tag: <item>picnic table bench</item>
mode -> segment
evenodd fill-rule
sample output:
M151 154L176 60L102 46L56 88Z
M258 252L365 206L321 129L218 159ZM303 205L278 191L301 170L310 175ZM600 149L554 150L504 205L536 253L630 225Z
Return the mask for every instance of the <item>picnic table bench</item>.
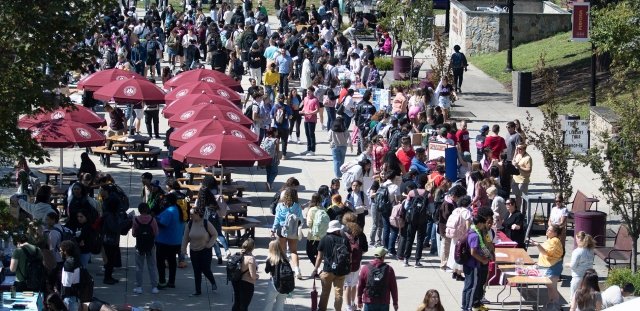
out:
M134 167L138 169L142 169L146 168L157 167L158 163L158 158L161 152L160 148L153 147L148 150L134 151L126 151L125 155L132 158L134 162Z
M240 247L246 239L251 238L255 239L255 229L261 222L255 218L247 217L237 217L236 221L232 223L227 223L222 225L222 230L224 233L227 240L230 241L230 233L235 233L236 245ZM244 233L241 232L244 231Z
M99 146L97 147L93 147L91 148L91 152L95 155L99 156L100 159L100 163L107 167L111 166L110 165L111 156L118 153L116 152L118 151L108 149L106 146Z

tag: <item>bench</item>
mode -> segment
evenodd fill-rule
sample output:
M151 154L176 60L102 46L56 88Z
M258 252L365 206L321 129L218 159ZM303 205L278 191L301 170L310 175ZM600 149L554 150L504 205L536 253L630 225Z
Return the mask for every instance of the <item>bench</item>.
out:
M236 241L236 246L241 246L243 242L249 238L255 239L255 229L260 223L260 221L254 218L246 217L238 217L236 222L229 224L222 224L222 229L228 242L230 239L230 233L235 233ZM244 229L244 234L241 233Z
M590 210L591 206L595 201L596 205L599 200L595 198L587 197L582 191L578 190L575 195L571 204L571 211L567 220L567 227L571 226L571 228L575 228L574 217L574 213L578 212L582 212Z
M633 242L625 225L620 225L620 226L616 235L613 247L595 247L594 253L606 263L608 270L611 270L611 267L619 264L628 264L629 268L631 267L632 244Z
M106 146L98 146L100 147L95 147L91 148L91 152L96 155L100 156L100 163L107 167L111 166L110 165L110 162L111 156L117 153L117 151L108 149Z
M147 151L125 151L125 156L133 158L135 168L140 169L155 167L157 167L158 163L158 158L161 152L160 148L152 148Z

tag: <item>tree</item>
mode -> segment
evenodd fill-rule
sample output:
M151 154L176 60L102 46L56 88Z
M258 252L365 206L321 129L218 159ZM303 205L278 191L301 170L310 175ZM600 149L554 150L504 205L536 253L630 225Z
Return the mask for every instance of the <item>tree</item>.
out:
M403 41L401 42L408 50L411 56L412 65L418 53L423 52L427 49L432 39L433 25L433 19L432 0L382 0L378 7L384 17L380 21L383 27L391 30L397 40ZM410 75L410 79L413 80L413 75Z
M430 66L433 71L431 77L433 83L437 86L443 76L447 76L449 79L449 81L453 81L453 74L450 65L450 59L447 54L447 46L446 42L442 39L442 35L438 32L436 32L434 37L433 52L435 60L435 63Z
M603 3L597 4L595 9L592 9L592 21L591 38L597 48L598 54L609 53L612 55L614 64L618 70L628 69L635 70L640 69L640 59L636 56L640 54L640 27L636 26L640 23L640 1L634 0L628 0L607 4L605 0Z
M524 128L526 135L527 143L533 145L542 153L544 165L547 168L552 188L555 192L563 194L564 198L570 198L572 194L572 186L571 182L574 174L574 168L569 162L572 156L570 150L563 145L563 140L564 134L559 116L559 106L556 97L556 89L558 78L557 72L552 68L548 68L545 62L544 55L541 55L534 72L535 78L540 79L544 94L543 104L540 108L543 115L543 125L541 129L534 129L533 122L533 118L527 110L527 124Z
M615 101L611 99L610 107L616 112L619 118L616 128L616 133L612 135L608 133L600 133L600 145L590 149L586 156L580 157L580 161L589 166L601 182L600 191L613 212L621 216L623 222L627 227L633 242L631 261L632 272L637 273L637 253L638 247L637 242L640 235L640 168L637 163L640 159L640 117L638 113L640 106L639 92L635 92L630 100Z
M4 30L0 35L0 121L0 133L3 143L0 153L1 161L10 161L22 155L37 163L41 163L48 158L48 153L31 138L29 132L18 128L17 121L19 116L32 113L39 107L49 111L59 104L64 105L70 103L67 97L55 94L55 90L67 71L81 68L83 62L96 52L82 44L86 34L93 35L95 26L100 22L99 13L109 13L116 3L109 0L76 1L70 0L45 1L39 0L23 0L21 1L0 1L0 29Z

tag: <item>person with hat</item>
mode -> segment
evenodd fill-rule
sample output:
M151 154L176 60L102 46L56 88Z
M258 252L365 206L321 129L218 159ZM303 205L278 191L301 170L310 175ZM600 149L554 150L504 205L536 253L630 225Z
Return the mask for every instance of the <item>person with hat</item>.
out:
M450 63L453 73L455 91L461 93L461 86L462 84L464 71L467 71L468 63L464 53L460 52L461 48L459 45L454 45L454 53L452 54Z
M318 310L323 311L327 310L328 301L332 285L335 291L334 296L334 310L341 310L343 301L342 294L346 275L350 272L348 268L344 271L340 271L341 267L337 263L337 258L345 255L342 253L333 253L336 251L340 251L344 252L345 248L348 252L347 255L350 258L351 247L349 241L342 234L342 224L337 220L333 220L329 222L327 233L320 241L318 248L318 253L312 275L314 278L319 275L322 285L322 289L318 306ZM320 274L318 271L324 259L324 264Z
M428 167L426 166L426 162L428 159L425 148L423 147L419 147L415 149L415 155L411 160L409 170L414 170L419 174L427 174L429 171Z
M477 154L477 158L476 156L477 161L481 161L483 156L484 142L486 139L487 135L489 131L489 126L487 125L483 125L480 130L480 133L475 137L476 142Z
M367 264L363 265L360 270L357 290L358 304L358 309L362 309L364 304L364 310L388 310L392 297L393 301L393 306L396 311L398 310L398 293L396 277L393 268L384 262L388 250L381 246L374 249L374 259ZM383 286L375 286L379 284Z

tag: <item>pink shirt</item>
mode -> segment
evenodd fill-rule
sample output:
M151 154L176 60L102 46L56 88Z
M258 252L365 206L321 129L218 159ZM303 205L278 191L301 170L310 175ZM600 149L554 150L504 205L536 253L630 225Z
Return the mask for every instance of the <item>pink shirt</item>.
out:
M302 110L304 114L305 112L304 118L304 122L318 123L317 122L317 113L311 114L306 114L306 113L314 111L316 111L319 107L318 99L314 97L306 96L303 102L303 108Z

